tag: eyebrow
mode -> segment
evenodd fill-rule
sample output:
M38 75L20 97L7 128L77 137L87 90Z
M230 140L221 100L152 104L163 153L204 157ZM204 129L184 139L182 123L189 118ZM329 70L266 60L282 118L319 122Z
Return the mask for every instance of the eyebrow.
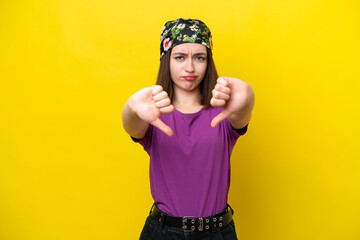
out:
M183 55L187 56L188 54L181 52L177 52L173 54L176 55ZM206 55L206 53L202 52L198 52L198 53L193 54L195 55Z

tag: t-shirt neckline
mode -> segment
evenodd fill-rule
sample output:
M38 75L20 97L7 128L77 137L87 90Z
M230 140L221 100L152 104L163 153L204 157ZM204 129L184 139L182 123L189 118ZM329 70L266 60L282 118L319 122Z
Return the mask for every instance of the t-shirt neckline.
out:
M202 111L206 109L206 107L203 108L196 112L190 113L185 113L181 112L177 109L174 107L174 112L176 112L176 113L181 115L182 116L187 117L191 117L199 115Z

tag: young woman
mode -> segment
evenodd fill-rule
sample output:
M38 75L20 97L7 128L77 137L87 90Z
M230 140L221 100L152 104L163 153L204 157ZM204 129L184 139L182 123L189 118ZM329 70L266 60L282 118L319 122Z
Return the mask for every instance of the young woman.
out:
M232 217L233 211L227 202L230 179L230 156L237 139L246 132L254 104L254 94L251 87L245 82L235 78L227 77L218 77L212 56L212 36L209 28L201 20L180 18L175 20L166 22L161 35L160 58L160 66L156 85L141 89L130 97L123 108L122 115L124 128L134 141L140 143L150 156L150 177L151 191L154 203L141 234L140 239L237 239L234 224Z

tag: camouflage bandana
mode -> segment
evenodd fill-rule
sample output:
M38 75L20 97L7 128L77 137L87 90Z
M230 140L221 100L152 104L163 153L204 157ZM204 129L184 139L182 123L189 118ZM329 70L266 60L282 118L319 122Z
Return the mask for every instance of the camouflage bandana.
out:
M160 61L165 52L169 50L173 47L180 44L185 43L199 43L204 45L211 50L213 49L212 40L212 36L210 30L206 25L206 24L199 20L195 19L190 19L178 18L178 19L171 21L166 22L164 26L161 34L160 55Z

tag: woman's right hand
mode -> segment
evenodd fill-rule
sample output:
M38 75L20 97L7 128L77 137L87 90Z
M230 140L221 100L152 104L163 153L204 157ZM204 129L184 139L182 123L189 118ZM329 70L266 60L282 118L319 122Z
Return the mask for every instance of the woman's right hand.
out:
M160 120L160 116L165 113L169 113L173 112L174 108L167 94L160 85L155 85L150 87L144 88L140 90L130 97L131 101L130 105L133 112L134 111L140 119L149 123L156 127L166 134L171 137L173 133L172 129Z

